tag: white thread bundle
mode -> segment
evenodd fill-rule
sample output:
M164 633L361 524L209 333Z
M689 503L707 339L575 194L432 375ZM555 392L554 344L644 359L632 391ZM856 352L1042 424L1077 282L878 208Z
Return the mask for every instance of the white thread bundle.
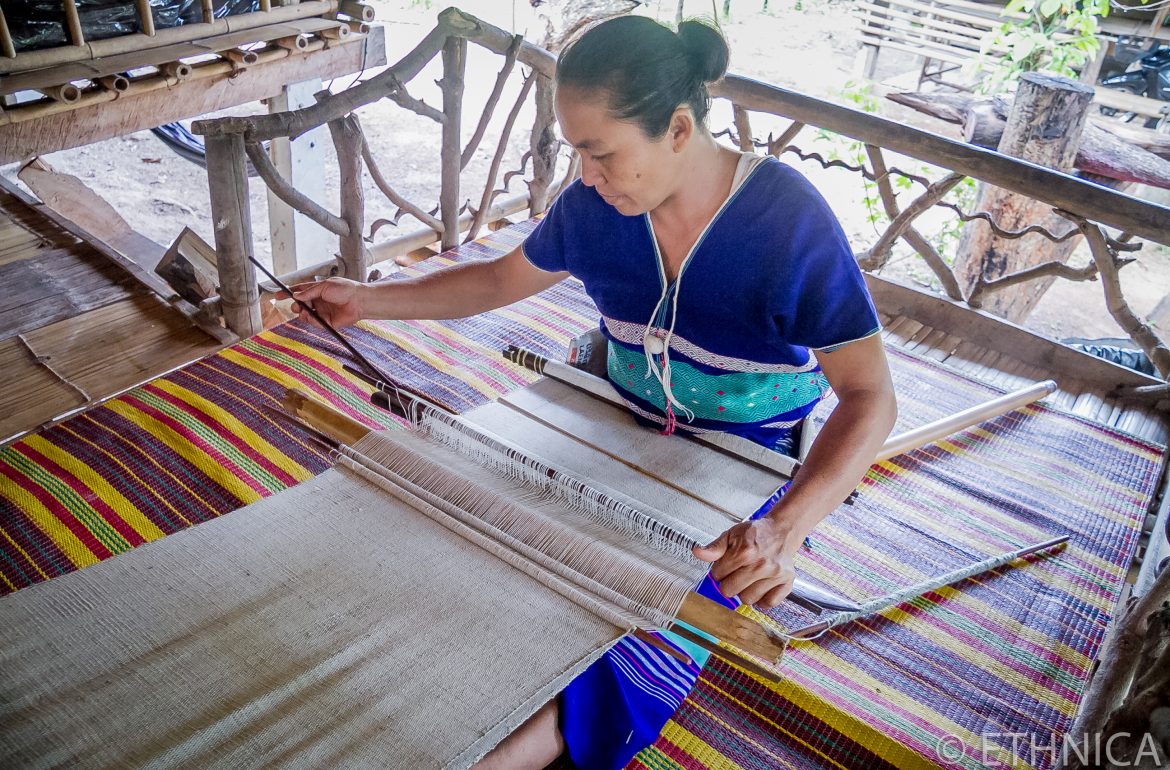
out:
M668 627L682 602L707 569L690 551L694 538L592 488L580 480L567 477L454 419L435 413L424 417L418 433L370 433L348 452L357 472L395 493L432 518L453 518L457 524L442 522L481 545L601 617L622 626ZM385 485L400 487L400 493Z

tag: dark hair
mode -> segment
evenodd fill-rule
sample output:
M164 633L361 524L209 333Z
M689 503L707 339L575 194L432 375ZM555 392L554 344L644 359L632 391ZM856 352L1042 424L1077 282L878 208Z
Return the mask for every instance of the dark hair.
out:
M709 110L710 98L706 84L718 80L726 73L729 56L727 44L716 29L700 21L688 20L681 23L677 33L650 18L638 16L623 16L605 21L590 28L559 56L556 75L557 85L603 91L607 94L610 112L615 118L636 122L650 139L658 139L666 132L673 112L681 104L689 104L697 122L702 124Z

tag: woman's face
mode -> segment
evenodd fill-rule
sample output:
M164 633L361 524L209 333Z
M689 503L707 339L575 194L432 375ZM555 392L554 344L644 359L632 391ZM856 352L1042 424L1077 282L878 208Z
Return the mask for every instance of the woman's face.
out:
M567 87L557 89L555 108L563 137L580 153L582 183L595 189L605 201L627 216L639 215L657 208L677 187L681 162L679 135L674 122L659 140L650 140L637 124L615 119L609 115L604 94Z

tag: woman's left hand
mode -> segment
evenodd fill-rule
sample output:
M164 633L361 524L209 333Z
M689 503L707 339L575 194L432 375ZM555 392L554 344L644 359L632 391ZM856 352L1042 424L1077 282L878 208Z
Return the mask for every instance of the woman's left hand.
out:
M792 589L795 578L794 557L802 541L800 537L795 544L789 542L794 536L774 518L768 516L755 520L742 522L725 531L711 544L693 549L697 558L712 563L711 574L719 583L722 594L729 597L738 596L742 602L753 605L762 610L768 610L780 604Z

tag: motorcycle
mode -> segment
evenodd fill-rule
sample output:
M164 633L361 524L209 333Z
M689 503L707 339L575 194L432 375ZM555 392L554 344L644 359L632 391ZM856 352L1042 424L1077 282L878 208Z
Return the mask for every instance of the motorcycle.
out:
M1099 83L1105 87L1126 91L1130 93L1170 103L1170 46L1163 45L1131 61L1123 72L1103 78ZM1163 116L1159 118L1148 118L1145 123L1146 127L1164 131L1170 130L1170 109L1163 109ZM1127 122L1134 119L1135 114L1102 108L1102 114L1114 115Z

